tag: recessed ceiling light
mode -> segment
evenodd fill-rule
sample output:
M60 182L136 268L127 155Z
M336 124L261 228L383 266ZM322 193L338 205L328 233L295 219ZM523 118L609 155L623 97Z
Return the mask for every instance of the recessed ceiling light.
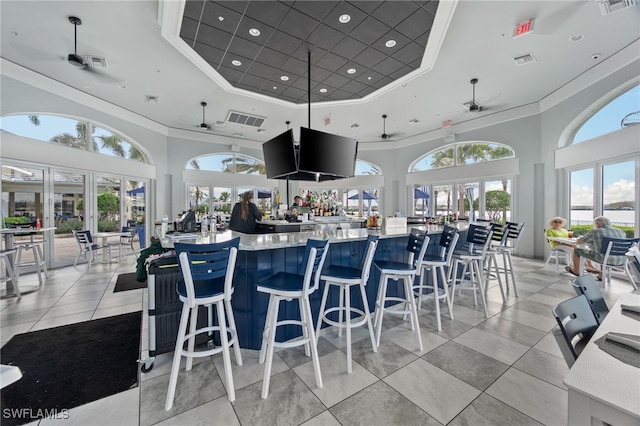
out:
M569 39L570 42L577 42L583 40L584 36L581 34L574 34L576 35L572 35Z
M277 90L277 86L273 86L273 90Z
M322 88L318 91L320 91L320 93L326 93L327 91L327 89L326 88Z
M289 79L289 77L285 75L284 75L279 78L283 81L288 81Z
M222 16L220 16L219 15L218 20L222 22L223 20L224 22L224 17Z
M394 47L396 45L396 41L391 39L391 40L386 41L385 46L389 48Z
M436 112L435 115L436 116L440 116L440 112Z
M241 61L237 60L232 60L232 64L235 66L240 66L242 65Z
M368 76L367 79L370 80L373 78L370 76Z
M355 129L356 128L360 127L359 126L359 124L355 123L350 126L350 127Z
M234 135L233 136L237 138L240 138L244 135L241 133L234 133Z
M400 85L404 88L407 87L407 83L402 83L402 85Z
M348 75L349 74L352 74L356 73L356 69L355 68L351 68L347 70Z
M340 14L339 21L340 23L344 24L348 23L351 19L351 16L348 14L342 14L341 16Z
M157 103L158 101L158 97L156 96L150 95L146 95L145 97L145 101L148 103Z
M118 87L122 89L126 89L127 87L127 85L123 83L119 84Z
M252 36L256 37L260 35L261 34L259 29L253 28L252 27L249 31L249 34Z

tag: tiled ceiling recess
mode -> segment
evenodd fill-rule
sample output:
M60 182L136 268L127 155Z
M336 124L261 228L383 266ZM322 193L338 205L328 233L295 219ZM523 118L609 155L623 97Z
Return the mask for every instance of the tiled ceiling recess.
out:
M311 102L359 99L420 67L438 5L438 1L223 1L188 0L185 5L180 37L187 43L233 86L295 103L305 104L308 100L308 51L311 51Z

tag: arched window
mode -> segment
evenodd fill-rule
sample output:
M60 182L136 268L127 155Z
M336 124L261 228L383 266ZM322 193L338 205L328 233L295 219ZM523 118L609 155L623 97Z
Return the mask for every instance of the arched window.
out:
M134 144L123 137L87 120L80 120L58 116L42 115L13 115L0 118L0 127L2 131L24 137L74 148L146 163L148 162L144 154Z
M355 176L364 175L381 175L382 173L381 168L373 164L363 160L356 160L355 169Z
M477 143L461 142L447 145L429 153L420 158L410 166L409 173L435 169L465 165L482 162L491 161L515 157L514 151L508 146L496 143Z
M636 125L640 123L640 85L636 85L608 103L589 118L579 127L574 136L572 143L575 144L609 133L631 126Z
M263 161L243 155L230 153L224 153L222 154L214 154L197 157L190 160L187 164L185 168L189 170L203 170L230 173L237 173L257 175L266 175L266 169Z

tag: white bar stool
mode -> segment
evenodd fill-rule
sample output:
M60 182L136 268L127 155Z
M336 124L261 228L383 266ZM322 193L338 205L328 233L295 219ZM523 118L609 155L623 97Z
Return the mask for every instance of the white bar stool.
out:
M445 225L440 238L439 244L438 254L425 254L420 266L421 270L419 284L413 286L414 293L418 298L418 304L417 308L421 310L421 305L424 294L424 290L431 289L434 298L437 323L437 329L441 332L441 323L440 300L444 300L449 311L450 319L454 318L449 292L449 288L447 276L445 269L451 267L453 253L455 249L459 236L457 229ZM431 284L425 284L426 274L430 269L431 273ZM442 285L442 292L441 295L438 280L438 270Z
M305 266L304 275L294 273L280 272L258 283L257 290L270 295L259 359L259 363L265 363L262 391L262 398L266 400L268 396L272 363L275 347L289 348L304 345L306 356L311 355L318 389L323 387L318 354L309 297L319 286L321 272L328 250L329 244L328 240L316 240L308 239L303 260ZM303 338L284 342L275 342L277 327L285 325L296 325L302 327ZM279 306L281 301L289 301L298 300L300 312L300 319L285 319L278 321Z
M370 274L370 270L378 243L378 235L369 235L367 242L367 249L360 268L331 265L325 268L321 276L321 280L326 280L316 329L316 339L318 338L323 322L338 328L339 336L342 336L342 329L346 328L347 352L347 372L352 374L351 329L367 324L370 336L373 351L377 352L372 323L365 288ZM339 286L339 306L325 309L329 290L332 285ZM363 306L363 310L352 307L350 290L351 286L359 286ZM338 321L329 319L329 314L338 312ZM352 314L358 315L352 319Z
M454 251L453 258L454 256L453 266L450 271L452 285L451 296L451 303L453 304L455 295L456 285L459 285L458 290L465 289L473 290L474 294L474 302L477 307L477 291L479 290L486 318L489 318L485 296L485 290L483 278L483 263L493 232L489 226L485 226L470 224L466 241L468 242L468 249L458 251ZM460 265L463 265L462 272L458 278L458 269Z
M380 271L380 279L377 296L375 314L376 346L379 346L384 312L404 316L408 314L410 318L411 329L416 333L420 351L424 350L419 328L417 307L413 295L413 286L415 277L420 274L420 265L424 257L430 238L424 233L412 227L407 246L409 254L409 262L389 261L375 261L375 265ZM387 297L387 285L389 278L395 281L404 280L404 297ZM397 309L395 304L404 304L404 309ZM395 302L393 306L386 307L386 302Z
M179 264L184 282L178 282L176 290L183 305L165 405L165 410L170 411L173 405L180 365L181 357L186 356L186 372L191 370L194 357L207 357L222 352L223 356L228 396L232 403L235 399L235 391L233 381L229 348L233 346L237 365L242 365L236 325L231 304L231 297L233 293L233 276L240 237L225 242L209 244L193 244L175 243L174 247L179 258ZM215 331L219 332L221 344L213 349L203 350L195 350L195 336L204 333L210 334ZM215 304L218 323L217 327L212 324L213 316L210 309L208 326L196 330L198 309L202 305L210 307ZM187 323L191 327L187 335ZM184 349L185 342L189 348ZM198 286L194 286L194 282L198 282Z
M14 263L14 257L16 253L16 249L7 249L0 251L0 257L5 264L6 268L7 275L2 277L2 279L0 282L6 282L11 281L16 296L19 301L22 297L18 285L19 277L15 274ZM5 296L9 297L10 295Z
M45 242L45 239L34 240L34 233L30 233L30 241L18 241L14 242L14 246L17 250L14 267L15 271L15 275L19 277L21 270L28 267L34 267L38 277L40 286L44 285L46 280L48 277L48 272L42 248ZM23 253L31 250L34 261L32 262L23 262Z

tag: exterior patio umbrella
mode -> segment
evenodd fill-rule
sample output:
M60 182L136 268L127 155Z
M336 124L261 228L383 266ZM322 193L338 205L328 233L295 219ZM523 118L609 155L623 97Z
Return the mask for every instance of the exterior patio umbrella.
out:
M258 198L261 199L267 198L271 198L271 192L262 189L258 189Z
M372 194L366 191L363 191L363 200L377 200L377 197L376 197ZM351 199L355 200L359 199L359 193L358 193L349 197L349 199Z

